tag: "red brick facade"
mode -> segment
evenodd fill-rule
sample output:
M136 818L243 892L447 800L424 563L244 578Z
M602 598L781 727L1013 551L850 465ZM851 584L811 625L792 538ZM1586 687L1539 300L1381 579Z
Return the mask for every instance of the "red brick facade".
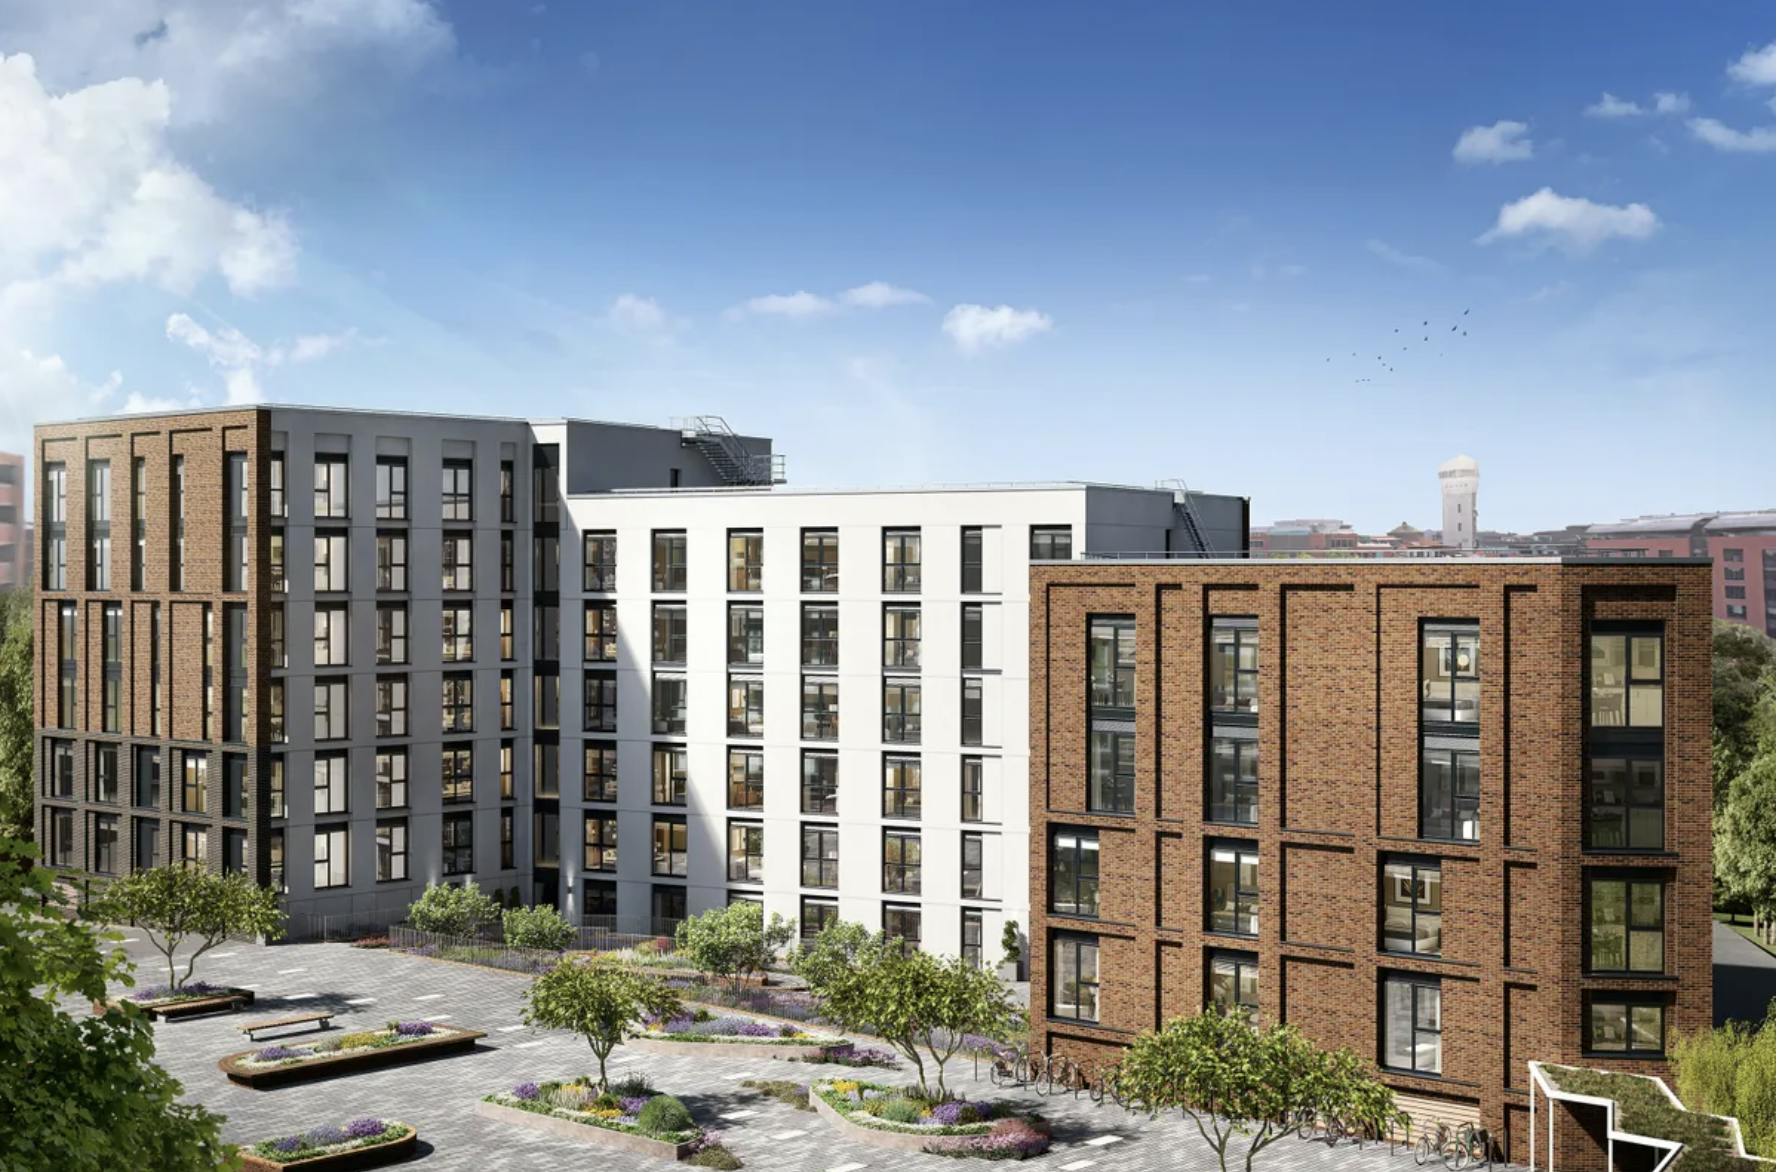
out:
M1626 989L1665 1000L1669 1031L1711 1025L1710 567L1702 563L1632 564L1483 559L1406 562L1083 563L1032 568L1032 995L1035 1047L1105 1062L1138 1034L1206 1003L1208 954L1219 948L1257 954L1261 1019L1290 1021L1320 1043L1381 1059L1381 972L1438 976L1443 1020L1439 1077L1384 1071L1383 1078L1426 1110L1476 1116L1513 1151L1524 1150L1528 1060L1582 1061L1588 994ZM1664 850L1639 855L1584 852L1590 624L1598 620L1661 623L1664 636ZM1480 839L1475 844L1418 839L1420 627L1425 620L1475 621L1480 636ZM1206 824L1208 641L1214 616L1254 616L1259 635L1258 826L1239 828ZM1088 813L1088 623L1092 615L1136 616L1135 814ZM1612 978L1586 973L1585 872L1621 867L1666 885L1662 974ZM1443 882L1442 944L1437 958L1384 952L1381 937L1381 865L1393 854L1438 859ZM1233 938L1206 930L1207 843L1218 837L1258 844L1259 937ZM1100 904L1096 920L1048 913L1052 826L1099 830ZM1099 938L1099 1020L1091 1025L1052 1016L1049 943L1058 930ZM1663 1073L1662 1062L1589 1056L1589 1065Z

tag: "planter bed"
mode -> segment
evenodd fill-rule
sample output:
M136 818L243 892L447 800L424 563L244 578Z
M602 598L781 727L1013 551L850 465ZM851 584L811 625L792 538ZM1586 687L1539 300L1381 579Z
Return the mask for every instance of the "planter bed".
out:
M820 1080L810 1086L809 1101L819 1116L860 1142L886 1149L992 1159L1023 1159L1048 1152L1051 1143L1049 1126L1041 1117L1027 1113L1012 1101L1000 1100L967 1104L957 1101L930 1108L896 1088L853 1080ZM863 1089L866 1103L908 1102L925 1113L925 1122L902 1122L867 1113L857 1094Z
M418 1060L442 1053L468 1049L485 1036L483 1032L427 1023L401 1023L400 1032L388 1028L346 1034L336 1038L294 1046L273 1045L227 1055L217 1065L232 1081L260 1090L310 1078L347 1073Z
M272 1139L241 1149L242 1167L248 1172L280 1172L287 1169L299 1169L303 1172L344 1172L405 1160L414 1153L418 1134L412 1126L398 1121L367 1118L351 1121L343 1128L318 1128L304 1134Z
M1580 1068L1539 1062L1535 1067L1559 1093L1603 1105L1610 1100L1615 1106L1610 1118L1617 1131L1615 1138L1665 1150L1677 1145L1681 1150L1669 1166L1672 1172L1714 1172L1772 1166L1768 1161L1749 1156L1744 1148L1740 1125L1735 1119L1687 1110L1662 1081L1652 1076Z
M786 1060L820 1061L828 1050L849 1045L847 1038L835 1035L812 1033L793 1023L768 1022L732 1014L716 1015L701 1007L670 1019L649 1021L646 1032L634 1036L630 1042L644 1052L671 1054L721 1053L729 1056Z
M572 1141L674 1161L696 1154L704 1142L703 1132L694 1126L682 1130L650 1133L638 1126L637 1115L620 1106L596 1107L597 1092L587 1084L525 1083L507 1092L487 1096L475 1105L477 1114L485 1118L530 1128ZM659 1096L644 1088L645 1093L636 1097L604 1096L609 1102L615 1099L633 1108ZM587 1109L578 1109L565 1103L564 1098L580 1098Z
M102 1014L112 1007L127 1004L133 1005L152 1018L170 1020L225 1011L236 1011L255 1002L255 991L241 988L210 986L197 983L198 992L182 991L177 994L166 993L165 987L145 990L123 997L93 1004L93 1013Z

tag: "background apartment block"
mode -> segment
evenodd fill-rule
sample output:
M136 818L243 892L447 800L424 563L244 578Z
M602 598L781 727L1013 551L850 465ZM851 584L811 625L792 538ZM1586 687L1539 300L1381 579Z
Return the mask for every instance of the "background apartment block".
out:
M1171 491L1075 484L896 490L685 489L569 494L563 548L581 550L580 589L563 580L563 694L583 699L578 729L561 733L563 770L581 769L580 784L561 791L564 906L633 923L671 920L737 899L758 900L812 932L836 916L906 937L934 950L995 960L1005 919L1027 928L1028 559L1068 558L1086 551L1193 549L1198 538L1239 548L1247 526L1242 499L1194 496L1189 512Z
M32 566L31 526L26 503L26 460L24 456L12 453L0 453L0 591L23 587L29 589L32 584L31 570Z
M1481 1119L1510 1152L1525 1150L1528 1059L1660 1073L1668 1031L1711 1027L1710 567L1703 560L1417 559L1397 563L1336 558L1274 562L1093 562L1034 566L1032 720L1033 1045L1098 1061L1168 1018L1210 1004L1237 1005L1375 1061L1406 1107L1423 1118Z
M1776 631L1776 563L1775 510L1650 516L1588 526L1585 532L1586 547L1590 553L1649 558L1708 557L1714 562L1712 613L1715 618L1747 625L1774 638Z

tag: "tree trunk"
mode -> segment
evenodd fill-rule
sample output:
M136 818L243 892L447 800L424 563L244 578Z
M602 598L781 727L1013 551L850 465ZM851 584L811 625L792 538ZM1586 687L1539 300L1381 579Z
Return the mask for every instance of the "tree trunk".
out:
M603 1048L590 1043L591 1047L595 1053L599 1069L599 1086L602 1093L608 1090L606 1067L607 1057L609 1053L610 1047Z

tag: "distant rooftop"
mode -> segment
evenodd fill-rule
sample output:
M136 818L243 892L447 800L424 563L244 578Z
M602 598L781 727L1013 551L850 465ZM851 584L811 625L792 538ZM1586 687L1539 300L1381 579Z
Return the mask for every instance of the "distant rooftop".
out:
M447 412L279 402L251 404L178 407L165 410L108 414L42 421L37 426L44 427L110 421L119 421L261 410L454 420L483 423L506 423L535 426L551 426L571 424L677 432L684 429L679 418L660 423L592 419L579 417L524 417L485 413ZM765 437L743 436L752 439Z
M1698 528L1714 530L1774 528L1776 515L1775 509L1648 515L1616 521L1589 525L1585 532L1590 536L1637 536L1684 535Z
M571 497L680 497L706 495L767 495L780 496L913 494L932 493L1061 491L1101 491L1172 495L1174 490L1160 487L1071 480L1053 481L936 483L878 486L753 486L626 487L591 493L574 493ZM1225 496L1196 490L1189 490L1193 496Z
M1612 551L1595 551L1581 555L1530 555L1518 549L1402 548L1371 548L1365 547L1325 550L1254 550L1246 554L1236 551L1217 551L1206 557L1191 551L1141 551L1086 553L1073 560L1117 562L1136 564L1174 564L1196 562L1225 565L1258 562L1283 562L1304 561L1322 564L1437 561L1488 564L1506 562L1541 564L1622 565L1631 562L1646 565L1712 565L1712 559L1704 557L1680 557L1649 559ZM1067 564L1061 562L1033 564Z

